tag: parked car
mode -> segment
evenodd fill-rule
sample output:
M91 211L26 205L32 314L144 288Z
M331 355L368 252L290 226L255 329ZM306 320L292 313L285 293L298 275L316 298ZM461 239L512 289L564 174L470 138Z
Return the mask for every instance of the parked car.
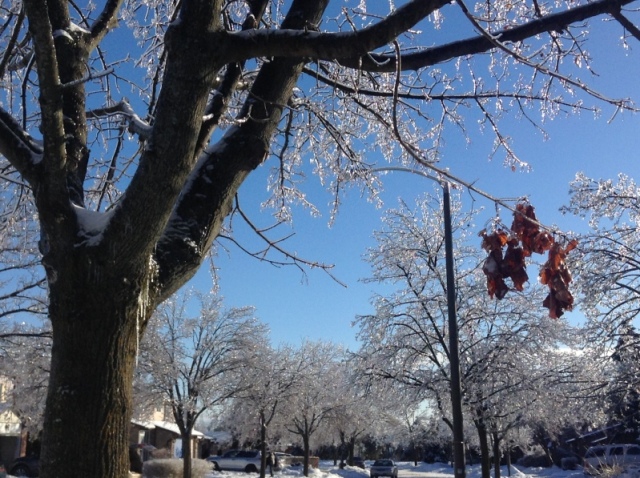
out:
M372 464L370 468L370 474L371 478L376 478L381 476L385 476L393 478L398 478L398 469L393 460L389 459L379 459Z
M294 457L291 453L278 452L274 452L276 459L276 469L282 469L288 466L300 466L301 464L299 457Z
M604 469L617 467L626 468L630 466L640 466L640 445L632 444L613 444L611 445L604 445L594 446L588 449L583 460L583 470L585 475L599 475Z
M15 459L8 468L9 474L18 477L39 477L39 458L35 456L23 456Z
M231 450L220 456L211 456L206 459L212 463L214 468L216 471L225 470L230 470L250 472L258 472L261 464L261 454L259 450Z
M361 468L365 469L366 467L365 463L363 458L359 457L353 457L352 462L352 466L360 467Z

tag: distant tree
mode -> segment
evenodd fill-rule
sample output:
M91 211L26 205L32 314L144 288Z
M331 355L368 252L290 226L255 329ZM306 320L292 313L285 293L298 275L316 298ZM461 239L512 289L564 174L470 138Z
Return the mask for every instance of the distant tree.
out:
M126 452L136 348L156 307L195 275L232 211L242 213L236 195L246 178L270 156L275 160L267 204L279 220L289 220L294 203L313 207L299 182L312 168L339 204L342 184L358 178L375 193L376 182L368 171L372 151L397 164L417 163L434 168L444 143L444 125L451 124L466 132L465 119L495 133L496 146L511 167L521 166L499 121L517 114L536 124L527 108L536 104L545 116L590 109L585 97L628 109L628 101L607 98L579 79L581 65L589 65L586 20L600 15L615 19L614 37L640 36L624 8L638 0L606 0L557 3L488 1L468 5L461 0L409 0L396 8L395 2L361 1L347 9L331 8L328 1L222 0L77 2L28 0L3 3L0 70L4 93L0 115L3 194L32 202L40 235L38 245L48 285L48 312L53 332L52 364L44 427L41 472L43 478L73 477L120 478L127 474ZM267 236L267 250L284 252L279 239ZM434 44L434 31L441 28L447 32L442 43ZM301 258L285 252L284 260L300 266ZM35 252L33 236L25 246Z
M424 457L418 452L421 445L431 416L433 411L428 401L413 387L406 387L401 384L387 380L380 380L376 377L372 377L373 382L369 393L376 397L376 420L372 420L372 428L369 433L386 446L385 454L389 454L389 447L402 443L406 445L414 452L405 458L413 460L415 466Z
M587 317L584 334L585 352L610 374L601 377L601 381L593 383L593 394L609 402L608 409L610 422L624 424L623 436L631 436L638 431L638 397L637 390L640 383L640 370L637 362L639 342L635 324L640 313L640 190L634 179L621 173L616 180L592 179L580 172L570 184L571 202L561 210L588 219L591 230L580 237L578 253L572 259L572 268L575 272L575 282L581 294L581 308ZM612 374L617 380L610 380Z
M633 179L623 174L618 175L617 181L592 179L579 172L570 185L570 203L561 210L588 219L590 231L579 238L578 254L570 257L577 284L581 293L581 308L588 317L591 335L588 339L592 347L595 340L609 348L616 346L619 331L625 332L640 312L640 205L640 189Z
M348 362L346 367L338 368L339 375L335 382L335 396L339 398L327 418L327 424L333 435L339 441L340 465L344 467L345 461L347 465L352 466L356 445L373 430L375 421L370 417L377 417L378 410L377 406L378 402L377 397L372 393L367 381L363 379L360 370L354 366L350 367Z
M235 432L243 441L247 441L260 449L262 457L259 477L265 478L267 452L276 444L271 441L284 430L288 402L294 399L294 395L299 392L297 385L302 376L306 361L291 345L282 345L274 349L266 341L254 345L253 360L242 370L241 381L244 386L243 390L233 401L233 405L225 411L227 427Z
M51 355L51 332L46 326L40 327L24 324L16 324L9 329L5 329L0 336L0 376L8 382L9 388L4 398L6 402L5 406L19 417L22 426L26 428L32 437L40 436L42 429Z
M197 420L206 412L221 405L245 388L240 371L252 362L251 358L255 345L264 339L267 329L253 317L253 309L249 307L224 310L221 297L214 295L200 297L200 314L194 317L189 313L190 295L184 294L164 303L150 321L148 332L141 347L139 370L140 381L146 385L148 393L159 394L170 408L181 435L184 467L184 478L191 478L191 436Z
M340 370L346 366L344 360L344 352L340 346L329 342L320 342L304 341L297 352L303 365L300 369L295 387L296 392L290 396L287 405L287 418L284 423L286 428L291 434L300 438L304 452L303 469L303 476L309 476L311 447L311 439L327 419L332 410L341 402L340 397L336 392L341 389L336 382L342 375Z
M627 443L636 441L640 435L640 335L633 326L629 325L624 329L619 331L618 341L612 359L615 365L615 374L609 385L610 389L608 394L609 404L609 414L612 424L620 424L620 429L616 431L616 442Z
M529 286L523 294L513 293L497 303L489 296L479 264L485 259L478 249L469 243L474 216L463 212L459 201L455 200L452 205L455 261L456 302L464 408L468 419L474 424L481 453L483 477L488 478L492 451L496 459L501 450L501 442L509 431L520 424L526 409L539 399L538 389L553 381L563 368L547 368L545 357L559 346L568 329L562 320L550 322L542 308L542 288ZM450 401L449 328L445 264L443 219L439 198L428 195L418 200L414 209L402 203L399 208L388 212L384 218L384 226L375 233L377 247L371 249L369 259L373 268L373 280L394 287L387 295L376 296L375 313L358 318L359 337L363 345L359 353L372 374L420 390L417 401L430 399L445 421L451 425Z

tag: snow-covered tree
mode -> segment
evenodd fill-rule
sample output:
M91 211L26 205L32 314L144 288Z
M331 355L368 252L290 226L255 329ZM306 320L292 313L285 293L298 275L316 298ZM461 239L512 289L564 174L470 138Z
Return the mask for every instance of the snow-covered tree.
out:
M620 331L616 350L612 357L615 368L615 374L610 381L610 389L608 395L610 420L614 423L621 424L621 429L616 434L616 442L634 442L640 435L640 335L633 326L628 326Z
M606 393L610 404L611 422L626 423L630 436L637 432L637 390L640 383L640 371L637 360L639 343L637 331L639 324L640 298L640 189L634 179L621 173L616 181L590 178L579 172L570 185L571 202L562 210L588 220L590 231L580 236L578 253L573 259L572 267L575 271L577 286L581 294L580 306L587 317L584 334L586 353L605 370L609 370L615 379L604 377L602 382L593 384L594 393Z
M616 183L612 180L596 180L579 173L570 185L570 203L562 210L588 220L591 231L580 237L578 250L580 254L573 257L573 268L581 295L580 308L590 320L593 334L590 341L600 338L611 346L616 346L617 332L634 323L640 311L640 214L640 188L630 176L620 174Z
M252 363L255 345L264 340L268 329L253 317L254 310L249 307L224 310L221 297L214 295L200 296L200 313L194 316L189 311L191 294L183 294L163 304L151 320L148 332L141 347L139 370L140 384L147 392L161 397L170 408L182 438L184 470L184 478L191 478L191 436L197 420L206 412L239 394L244 388L241 371Z
M368 381L362 374L360 369L350 361L338 369L339 374L335 379L335 394L337 401L327 417L327 425L329 429L329 434L336 438L339 443L340 461L342 467L345 463L352 466L356 445L367 435L374 430L379 417L377 405L379 400L371 391Z
M25 324L14 324L11 328L0 335L0 375L10 386L5 398L7 402L3 405L20 418L22 426L26 428L33 437L38 436L42 430L43 419L49 372L51 353L51 331L45 327L37 327Z
M528 118L534 104L545 117L592 108L594 98L626 109L628 102L597 93L580 79L580 65L589 64L586 20L600 15L615 19L612 38L620 38L621 24L634 37L638 33L624 8L638 0L541 2L417 0L343 2L295 0L204 0L128 2L117 0L74 2L35 0L9 0L2 5L0 77L3 83L0 116L3 194L31 201L37 214L38 246L48 285L48 311L53 333L51 379L44 424L41 470L43 478L92 476L96 478L124 477L127 471L126 452L136 348L155 308L196 274L232 211L241 211L236 200L240 185L270 157L274 161L267 202L279 220L289 220L293 204L313 207L301 184L312 168L339 204L341 185L357 177L373 189L376 185L368 171L373 150L390 163L433 165L442 151L447 123L466 131L465 120L495 133L496 145L512 168L520 164L499 122L516 114ZM283 252L292 263L300 264L300 258L283 250L277 238L270 237L266 249ZM435 30L447 30L441 43L434 44ZM34 237L25 246L35 252Z
M284 423L287 419L287 404L298 392L297 385L304 371L305 361L293 346L283 344L275 348L264 342L257 346L251 362L242 370L241 379L243 390L233 401L232 406L225 410L226 428L230 429L235 437L258 446L262 453L260 473L261 478L265 477L267 451L284 431Z
M337 382L343 374L341 369L345 367L344 352L340 346L329 342L320 342L304 341L297 353L303 365L300 369L295 387L296 393L292 394L287 404L287 418L285 426L289 432L301 439L304 452L303 471L304 476L309 476L309 472L311 448L311 440L340 401L340 397L337 392L340 388Z
M490 439L494 441L494 453L500 452L500 442L510 429L518 425L524 412L539 397L536 392L552 373L543 366L545 353L556 348L566 334L566 323L549 320L542 308L542 289L533 285L521 293L513 292L499 302L489 296L480 266L484 258L477 239L475 246L469 243L473 231L473 215L463 213L460 201L454 201L452 225L454 240L457 326L460 345L461 376L464 407L477 432L482 458L483 476L489 477ZM373 280L390 285L394 289L386 295L377 296L375 301L376 313L359 318L360 331L359 336L363 344L360 354L371 374L422 390L422 399L430 399L447 422L451 423L450 404L449 325L446 282L443 217L439 198L427 196L418 200L415 209L402 204L399 209L389 211L385 217L383 228L375 234L378 244L369 254L373 268Z
M46 318L47 307L46 282L39 267L40 258L37 246L38 230L33 202L25 199L24 194L0 194L0 291L0 334L10 333L8 329L12 329L12 323L20 323L26 320L33 324L37 323Z

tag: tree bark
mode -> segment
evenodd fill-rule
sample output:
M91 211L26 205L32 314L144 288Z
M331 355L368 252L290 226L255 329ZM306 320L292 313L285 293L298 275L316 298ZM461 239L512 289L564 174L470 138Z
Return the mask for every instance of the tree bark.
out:
M264 411L260 411L260 445L261 457L260 468L259 472L260 478L265 478L266 474L267 458L267 428L266 419Z
M501 441L498 433L494 432L492 434L493 453L494 463L494 478L500 478L501 474L501 468L500 470L501 460L501 447L500 445Z
M304 453L303 468L303 474L305 477L309 477L310 457L310 437L308 431L305 431L302 435Z
M182 433L182 448L183 470L183 478L191 478L192 472L192 457L191 436L193 427L189 428L187 433Z
M490 451L488 441L488 432L484 423L481 419L474 419L474 424L477 430L480 449L481 468L482 472L482 478L490 478Z
M50 283L51 293L50 315L53 331L52 361L44 424L41 477L48 478L125 477L129 468L128 451L128 432L130 428L132 381L136 358L138 337L143 325L135 318L144 316L142 296L145 289L143 279L132 280L125 277L92 277L91 267L70 267L64 273L76 273L75 278Z

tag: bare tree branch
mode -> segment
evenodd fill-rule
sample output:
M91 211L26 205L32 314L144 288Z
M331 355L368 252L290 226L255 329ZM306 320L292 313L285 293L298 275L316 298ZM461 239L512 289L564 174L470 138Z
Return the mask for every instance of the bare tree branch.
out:
M637 27L628 19L622 14L620 10L615 10L610 13L624 28L628 30L630 34L634 36L636 39L640 41L640 29Z

